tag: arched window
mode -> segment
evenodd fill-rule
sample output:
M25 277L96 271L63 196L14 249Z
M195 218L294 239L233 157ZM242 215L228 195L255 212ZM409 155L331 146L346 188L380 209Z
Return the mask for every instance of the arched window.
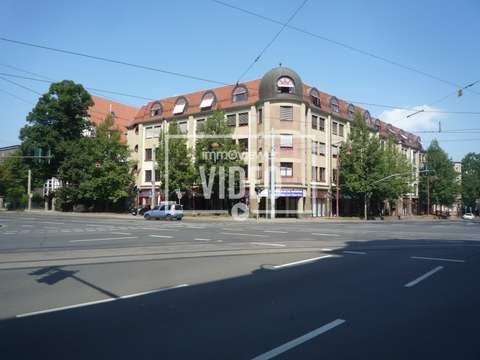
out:
M173 114L175 115L184 113L186 111L188 103L185 97L179 97L176 102L173 110Z
M200 105L200 109L202 110L206 110L212 108L213 105L215 104L216 98L214 93L210 91L211 92L206 92L203 96Z
M244 101L248 99L248 91L246 87L241 85L240 86L236 86L232 94L232 102L237 102Z
M320 108L321 106L320 95L317 89L313 88L310 91L310 97L312 104Z
M284 77L280 77L277 81L277 92L280 93L286 93L291 94L295 92L295 85L293 81L290 77L282 76Z
M135 125L134 131L136 136L137 135L139 134L139 126L137 125Z
M355 114L355 107L351 104L349 104L347 110L347 115L349 119L353 119Z
M150 113L151 117L160 116L162 113L162 107L161 103L157 102L153 104L150 110Z
M337 98L332 96L330 99L330 108L332 112L339 113L339 105L338 100Z
M137 143L134 148L134 152L138 153L139 147Z

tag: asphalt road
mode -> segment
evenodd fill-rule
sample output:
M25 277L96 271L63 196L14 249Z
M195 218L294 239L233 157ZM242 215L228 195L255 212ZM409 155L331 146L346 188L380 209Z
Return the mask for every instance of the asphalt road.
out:
M246 222L188 219L181 222L145 221L136 218L114 219L54 217L37 214L15 214L2 212L0 216L0 308L0 353L2 359L97 359L372 359L480 359L478 335L480 328L480 223L463 221L402 221L386 223L336 223L308 221Z

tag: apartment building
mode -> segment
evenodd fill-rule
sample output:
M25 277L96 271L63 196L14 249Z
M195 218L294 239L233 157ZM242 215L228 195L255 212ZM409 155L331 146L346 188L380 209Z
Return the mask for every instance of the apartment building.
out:
M160 175L154 168L154 150L158 143L158 135L172 121L178 122L181 131L188 136L188 145L193 148L207 118L214 109L224 110L227 122L233 128L233 137L247 152L246 161L247 176L245 201L253 212L268 209L266 196L270 182L269 153L274 152L276 208L278 213L302 214L306 216L331 216L335 211L336 183L339 171L339 146L348 136L355 113L360 112L374 135L384 139L393 136L399 148L418 170L422 148L419 137L371 117L368 111L305 84L296 72L286 67L278 67L269 71L260 79L168 98L151 102L142 107L127 128L127 141L132 151L133 171L136 176L139 193L138 200L140 204L148 204L152 195L152 184L156 189L156 198L160 198ZM413 212L412 208L418 199L418 185L415 181L412 185L412 191L399 201L397 211ZM182 200L188 206L194 206L196 194L187 194L187 198ZM348 198L341 197L341 209L347 211Z

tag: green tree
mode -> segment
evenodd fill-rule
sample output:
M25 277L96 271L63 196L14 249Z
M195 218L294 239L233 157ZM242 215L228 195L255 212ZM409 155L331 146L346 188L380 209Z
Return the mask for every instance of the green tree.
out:
M17 152L8 157L3 163L0 163L0 194L5 195L5 201L8 205L8 209L16 209L25 208L28 199L27 194L27 185L28 169L22 157L20 151Z
M93 105L92 97L81 85L69 80L65 80L51 85L48 92L41 96L36 105L27 116L27 125L21 129L20 134L22 155L27 156L33 156L35 148L41 148L43 156L48 155L48 149L53 156L53 159L41 161L29 159L27 163L35 174L34 181L36 186L41 186L46 179L56 176L59 167L66 156L64 143L79 140L82 136L82 132L91 126L88 117L88 108Z
M430 207L432 204L439 205L450 206L454 201L459 192L459 187L456 181L456 176L452 161L448 158L448 154L440 147L437 140L432 140L432 141L426 152L426 158L425 169L431 172L421 174L420 181L420 194L424 202L430 196Z
M177 122L173 121L168 124L168 131L161 131L158 147L156 153L156 160L163 188L168 180L169 196L173 196L176 188L182 191L191 191L193 185L195 180L194 168L192 158L191 149L187 148L187 137L181 137L181 133ZM168 161L168 175L167 177L165 162L166 158Z
M378 199L381 187L378 181L384 177L382 150L378 138L371 133L363 119L360 113L357 113L352 124L351 131L347 142L342 145L340 154L341 158L341 172L342 190L356 200L363 201L364 205L364 217L367 218L368 212L368 200L371 195Z
M212 196L212 200L211 205L215 208L218 202L221 202L223 207L232 205L232 199L221 199L222 193L222 186L228 193L231 181L235 191L239 190L241 178L238 172L233 173L234 178L230 179L229 170L238 167L245 167L241 157L241 149L236 143L232 136L232 128L228 125L223 111L217 110L209 116L205 122L203 132L206 137L198 139L196 143L195 166L195 175L197 184L202 184L203 195L208 198L206 186L211 184ZM222 185L220 171L224 172L224 182ZM229 197L226 193L224 197Z
M403 195L412 191L411 187L413 171L411 164L404 155L402 155L391 136L389 136L383 147L381 163L381 172L384 180L378 183L378 191L377 195L379 203L382 203L386 200L391 204L398 200Z
M467 207L475 208L477 199L480 199L480 153L468 153L462 160L462 169L461 192L463 205Z
M128 162L129 151L127 145L120 142L120 131L114 128L114 119L110 113L103 123L98 126L94 137L83 137L79 140L74 140L64 143L65 158L59 169L59 177L62 182L63 186L58 192L60 203L64 210L70 209L74 206L79 204L99 210L107 210L118 209L125 205L122 201L128 198L133 181L133 176L130 171L130 166Z

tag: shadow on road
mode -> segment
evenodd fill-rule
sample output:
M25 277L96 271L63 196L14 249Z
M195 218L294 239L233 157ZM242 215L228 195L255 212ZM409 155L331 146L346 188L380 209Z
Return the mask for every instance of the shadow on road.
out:
M116 301L0 322L0 338L2 342L2 359L34 358L63 359L250 359L336 319L345 319L346 323L295 349L280 358L304 359L321 358L418 359L432 358L478 359L480 354L476 339L480 314L476 300L480 292L478 258L480 243L475 241L391 240L377 240L362 242L350 241L345 247L329 252L332 256L318 261L276 270L257 269L250 274ZM426 261L411 260L411 255L446 257L461 256L469 261L461 264L445 265L445 270L420 286L406 290L403 285L439 264ZM79 278L76 271L52 267L32 271L31 276L40 276L37 281L50 285L71 277L106 294L115 295ZM364 251L366 255L347 255L344 251ZM457 281L460 273L463 281ZM326 255L320 252L316 256Z

